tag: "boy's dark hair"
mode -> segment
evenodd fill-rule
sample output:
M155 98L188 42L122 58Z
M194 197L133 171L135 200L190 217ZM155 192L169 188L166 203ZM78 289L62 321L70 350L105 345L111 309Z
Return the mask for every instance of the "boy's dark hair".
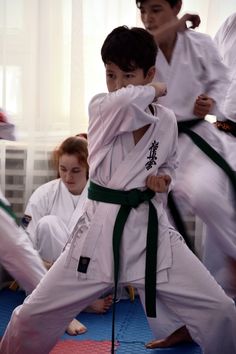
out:
M178 0L165 0L172 8L180 1ZM147 1L145 0L136 0L136 4L139 9L142 5L143 4Z
M117 65L120 69L126 72L135 70L137 68L142 68L145 76L150 68L150 67L154 66L156 58L157 52L157 46L152 35L142 28L134 27L130 29L126 26L121 26L114 29L106 38L101 49L101 54L104 64L113 63Z

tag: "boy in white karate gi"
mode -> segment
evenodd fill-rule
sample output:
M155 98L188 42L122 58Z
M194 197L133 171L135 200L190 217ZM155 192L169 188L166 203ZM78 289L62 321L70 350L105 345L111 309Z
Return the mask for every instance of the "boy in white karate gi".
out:
M214 125L204 119L207 114L214 114L218 117L224 117L223 106L225 95L229 86L228 72L219 55L211 38L207 35L186 28L186 21L191 21L193 28L199 25L199 16L186 14L179 21L177 17L183 2L179 0L135 0L140 11L141 19L145 27L154 37L160 48L156 60L157 76L158 80L167 84L167 95L159 99L160 103L174 111L179 126L186 127L201 137L217 151L223 158L228 158L228 148L222 133L216 129ZM227 257L236 260L236 238L235 205L232 199L233 188L229 179L225 172L202 151L193 142L187 134L181 133L178 140L179 146L179 165L176 182L173 192L177 202L181 201L182 212L192 212L198 215L206 225L206 242L204 247L208 249L208 258L204 260L214 276L230 297L236 297L236 286L231 281L232 270L228 263L223 278L220 269L210 266L216 262L221 263L219 257L215 257L212 247L208 244L208 240L215 245L214 249L220 249L221 259ZM155 344L162 346L173 344L172 340ZM153 324L153 328L157 337L161 338L160 329L155 329ZM165 325L171 327L167 317ZM173 323L173 331L176 329Z
M83 308L105 291L113 288L114 278L122 285L130 284L138 288L141 293L146 292L146 308L148 315L155 316L155 312L159 313L159 308L155 309L155 298L169 310L170 315L185 323L194 340L201 346L204 354L236 353L236 312L233 301L228 297L201 263L186 246L180 234L170 225L162 202L163 198L158 192L167 192L175 176L177 144L177 130L176 119L173 112L155 103L157 97L165 93L165 85L151 82L155 74L155 62L157 47L151 35L143 29L137 28L118 27L107 36L102 48L102 58L105 64L107 85L109 93L100 93L91 100L89 107L89 130L88 134L90 175L91 180L85 213L80 219L75 229L72 244L62 254L33 293L22 306L15 309L0 346L0 353L9 354L48 354L79 309ZM82 251L80 245L82 241L83 245Z

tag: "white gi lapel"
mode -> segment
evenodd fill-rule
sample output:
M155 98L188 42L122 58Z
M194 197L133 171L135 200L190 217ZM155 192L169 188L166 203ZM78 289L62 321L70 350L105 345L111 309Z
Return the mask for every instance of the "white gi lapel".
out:
M88 181L84 189L79 198L79 200L75 209L72 215L68 225L69 232L71 233L76 225L79 219L82 215L84 211L85 201L87 200L88 186Z
M144 187L143 182L146 176L147 176L151 173L144 167L148 161L147 157L149 153L149 148L152 134L155 141L156 135L156 124L151 124L149 128L141 139L133 148L127 155L117 168L107 185L107 187L117 189L125 189L140 188ZM143 164L140 163L140 160L143 161ZM135 184L133 184L134 182L135 179ZM132 171L132 173L129 172Z

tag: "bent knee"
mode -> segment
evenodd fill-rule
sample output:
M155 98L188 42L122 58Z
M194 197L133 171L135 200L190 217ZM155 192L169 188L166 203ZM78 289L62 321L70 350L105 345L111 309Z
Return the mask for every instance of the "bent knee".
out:
M48 232L51 228L53 225L57 225L58 224L60 220L57 216L53 215L45 215L38 221L37 226L36 228L38 232L42 232L42 233L46 231Z
M18 329L22 329L24 331L25 324L28 328L29 323L31 328L31 326L34 326L34 322L38 323L37 317L33 311L34 307L25 303L15 308L15 309L12 314L11 321L12 324L17 326Z

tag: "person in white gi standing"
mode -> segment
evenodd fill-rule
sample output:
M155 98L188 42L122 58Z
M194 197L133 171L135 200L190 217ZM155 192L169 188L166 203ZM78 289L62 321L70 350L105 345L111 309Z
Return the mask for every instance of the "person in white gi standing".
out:
M224 117L222 119L218 118L215 126L222 132L228 149L227 158L235 172L236 170L236 12L229 17L225 21L218 30L214 39L221 56L223 62L228 68L230 79L230 86L225 94L225 98L223 106ZM217 273L217 280L220 280L222 287L226 283L227 290L231 290L232 295L235 299L235 292L236 282L235 278L236 270L236 263L235 259L227 257L222 250L214 241L211 237L206 240L206 247L204 249L203 260L213 275ZM232 202L235 206L235 193L232 193L231 198L232 198ZM229 274L228 269L230 266L232 270ZM229 287L229 282L231 285L231 289ZM235 221L236 219L236 211L235 213Z
M157 48L152 36L145 29L121 26L112 31L106 39L102 47L102 58L105 64L108 93L100 93L91 100L89 107L89 130L88 134L90 175L89 197L83 214L74 230L74 236L72 242L53 265L40 284L23 305L15 309L0 346L0 353L9 354L45 354L49 353L75 314L103 292L114 286L114 264L116 273L117 268L112 255L112 241L117 242L117 219L127 217L123 232L118 231L118 237L122 236L120 251L119 284L131 284L144 292L145 281L149 281L149 272L145 275L145 270L154 269L154 277L147 288L147 296L150 289L157 289L151 295L150 300L157 297L163 306L167 306L172 316L185 323L194 340L201 346L204 354L236 353L236 312L234 304L201 263L188 248L180 235L170 224L159 192L167 193L170 187L170 180L174 181L177 164L177 128L176 119L172 111L156 103L157 97L165 93L165 85L151 82L155 74L155 60ZM155 315L155 311L146 302L146 309L150 315ZM49 300L53 289L53 301ZM154 251L158 242L158 252ZM156 244L153 253L152 243ZM150 264L157 257L157 262ZM116 198L125 200L117 202ZM159 226L156 230L157 218ZM155 223L150 223L152 217Z
M156 78L162 82L166 82L168 91L166 96L160 98L159 102L174 111L179 125L186 126L190 123L190 129L199 135L223 157L228 157L228 149L222 133L216 130L214 125L203 119L208 114L214 114L218 117L224 117L223 106L225 94L229 86L229 81L227 69L221 61L220 57L211 38L207 35L187 29L186 22L191 20L193 29L199 24L199 16L186 14L179 21L177 17L183 2L179 0L137 0L136 4L140 10L141 19L145 27L154 37L160 48L156 60L157 73ZM179 165L174 192L177 202L181 202L181 211L188 210L198 215L206 225L206 240L211 238L224 255L236 260L236 242L235 205L232 200L232 190L229 178L225 174L214 162L199 149L186 134L179 134ZM228 264L227 275L223 278L215 271L213 275L231 298L236 296L236 286L232 287L231 277L232 273L232 268ZM171 337L165 341L155 342L156 346L168 346L174 343L176 336L174 342ZM173 333L176 329L173 321L168 323L167 316L165 326L173 327ZM210 248L210 257L207 261L207 266L215 260ZM160 331L153 329L160 339ZM205 248L209 247L206 241Z

